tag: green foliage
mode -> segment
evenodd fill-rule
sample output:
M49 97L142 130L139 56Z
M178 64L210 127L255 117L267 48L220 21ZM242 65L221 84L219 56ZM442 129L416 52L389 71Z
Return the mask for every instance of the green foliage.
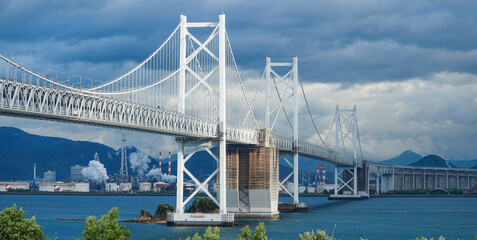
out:
M131 234L129 230L125 230L125 226L119 226L118 223L119 215L118 213L119 211L117 207L113 207L106 215L102 215L100 220L97 220L96 216L90 216L86 219L84 228L83 232L84 240L127 240Z
M265 226L263 222L260 222L256 228L255 229L252 240L267 240L266 233L266 231Z
M191 237L187 237L186 240L202 240L202 236L201 238L197 232L196 232L192 238Z
M217 205L214 201L206 197L195 197L193 201L189 208L188 208L186 212L204 212L202 213L212 212L216 211L219 207Z
M209 226L203 236L204 237L203 239L206 240L219 240L220 238L220 234L219 236L220 230L218 227L214 227L213 229ZM188 236L186 240L202 240L202 238L203 237L200 237L198 233L195 233L195 234L192 238Z
M24 212L23 208L17 209L16 203L12 207L3 209L0 213L0 239L30 239L34 240L45 239L42 231L43 227L37 224L34 216L29 219L25 219L26 210Z
M416 238L416 240L429 240L426 238L422 236L420 238ZM440 240L445 240L445 238L441 236L437 239ZM434 238L430 238L432 239L429 239L430 240L434 240Z
M218 227L214 227L213 229L210 227L208 227L204 235L204 240L219 240L220 236L219 237L220 229Z
M446 189L449 193L451 195L463 195L463 189Z
M257 227L256 227L252 238L252 233L248 225L244 226L241 230L241 234L235 239L240 240L267 240L265 226L263 222L260 222Z
M409 190L393 190L386 193L380 193L383 195L419 195L427 195L431 189L413 189Z
M251 231L248 225L245 226L241 228L241 234L235 239L238 240L250 240L252 235Z
M317 230L316 234L313 230L310 232L305 232L303 235L301 234L298 235L298 239L301 240L333 240L335 239L333 235L332 236L328 236L325 231L319 230Z
M168 204L159 204L156 211L154 216L154 220L166 220L167 216L167 213L172 212L174 212L175 208L172 206Z

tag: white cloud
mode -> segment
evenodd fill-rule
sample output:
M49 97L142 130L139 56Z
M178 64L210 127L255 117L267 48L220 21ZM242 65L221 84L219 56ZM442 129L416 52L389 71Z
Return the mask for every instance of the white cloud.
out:
M315 116L319 122L329 122L334 112L334 104L339 104L341 108L350 108L355 104L357 105L358 119L363 150L368 157L374 159L383 159L394 156L405 150L410 149L422 154L439 154L447 158L471 159L477 157L477 151L474 146L477 142L477 104L475 104L475 94L477 90L477 76L468 74L441 72L430 76L424 79L416 78L395 82L385 82L358 84L345 88L340 88L340 84L329 84L307 83L305 87L309 100L327 111L324 115Z

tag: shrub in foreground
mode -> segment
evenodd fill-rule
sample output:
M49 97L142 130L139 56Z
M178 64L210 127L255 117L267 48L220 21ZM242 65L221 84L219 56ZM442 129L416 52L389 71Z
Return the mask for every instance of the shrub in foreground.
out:
M0 213L0 239L29 239L36 240L45 239L42 231L43 227L37 224L34 215L32 218L28 219L25 218L26 212L23 208L17 209L16 203L12 207L3 209Z
M131 234L129 230L125 230L125 226L119 226L118 223L119 215L118 213L119 211L117 207L113 207L106 215L102 215L98 221L96 216L90 216L86 219L84 228L83 233L84 238L80 239L89 240L127 240Z
M301 234L298 235L298 239L301 240L335 240L333 233L330 237L325 231L321 230L317 230L316 233L312 230L311 232L305 232L303 235Z
M200 237L197 232L192 238L188 236L186 240L219 240L220 238L220 234L219 236L220 230L218 227L214 227L213 229L209 226L206 230L206 231L203 235L204 238Z

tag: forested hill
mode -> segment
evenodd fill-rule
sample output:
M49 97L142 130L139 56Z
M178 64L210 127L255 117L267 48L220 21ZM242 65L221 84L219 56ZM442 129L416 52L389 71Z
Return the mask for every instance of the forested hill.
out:
M428 155L422 158L418 161L409 165L414 166L422 166L433 167L452 168L457 168L454 164L450 163L446 160L436 155Z
M37 166L37 176L42 178L45 171L49 170L56 171L57 179L62 179L70 177L70 167L77 164L83 166L87 166L90 160L94 158L95 153L98 153L101 162L109 170L119 171L120 157L119 152L110 147L99 143L84 141L73 141L68 139L53 137L47 137L30 134L16 128L6 127L0 127L0 157L0 180L22 180L33 179L33 166L35 162Z

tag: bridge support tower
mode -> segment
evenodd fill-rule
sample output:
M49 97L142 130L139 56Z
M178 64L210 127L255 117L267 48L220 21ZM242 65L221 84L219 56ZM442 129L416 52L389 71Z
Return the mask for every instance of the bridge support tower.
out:
M362 157L361 149L358 130L356 110L356 106L352 109L341 109L336 105L335 122L334 121L335 129L335 151L346 153L345 148L348 141L352 143L354 161L352 166L346 166L336 165L334 172L334 184L335 182L334 193L328 198L332 200L337 199L356 199L369 198L368 179L368 171L367 162L362 161L362 165L360 165L358 159Z
M188 23L185 15L181 14L180 37L180 64L181 68L179 81L178 94L179 98L178 107L178 112L185 113L185 103L187 96L186 90L185 67L188 58L186 48L187 43L186 39L186 35L191 36L188 28L194 27L207 28L218 26L218 68L219 90L218 94L219 98L218 105L218 131L219 139L215 139L218 143L218 149L219 156L215 156L210 150L212 143L206 142L191 141L183 138L178 138L179 148L177 156L177 181L176 212L168 215L168 225L233 225L234 221L234 214L227 211L226 170L226 107L226 42L225 19L225 14L222 13L219 17L219 23ZM218 168L202 183L190 173L185 167L185 162L191 158L198 149L205 149L218 163ZM184 206L200 191L205 192L219 207L219 213L211 214L197 214L184 212ZM185 201L183 198L183 192L184 172L190 177L198 187ZM217 175L219 190L217 194L218 200L211 194L206 187L209 180ZM194 151L186 157L184 157L184 152L186 145L195 147ZM216 174L220 171L220 175Z

